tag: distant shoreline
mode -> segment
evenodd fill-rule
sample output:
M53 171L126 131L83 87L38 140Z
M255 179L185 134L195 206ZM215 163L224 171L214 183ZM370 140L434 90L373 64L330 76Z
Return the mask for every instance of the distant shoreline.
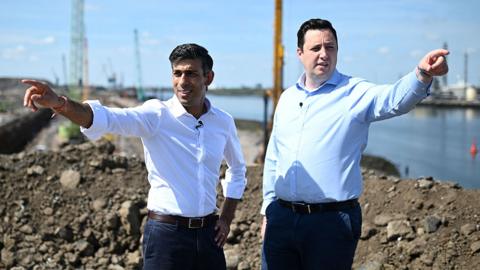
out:
M467 108L480 109L480 101L472 101L452 100L424 100L416 106L432 107L453 108Z

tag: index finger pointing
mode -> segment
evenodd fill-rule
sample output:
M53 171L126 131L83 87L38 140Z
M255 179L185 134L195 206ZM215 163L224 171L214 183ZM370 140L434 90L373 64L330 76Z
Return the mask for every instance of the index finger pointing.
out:
M429 57L432 58L437 58L441 56L445 56L449 54L449 51L444 49L437 49L435 50L434 50L429 53Z
M28 84L29 84L33 86L40 87L44 87L44 84L41 82L36 80L24 79L20 81L23 83Z

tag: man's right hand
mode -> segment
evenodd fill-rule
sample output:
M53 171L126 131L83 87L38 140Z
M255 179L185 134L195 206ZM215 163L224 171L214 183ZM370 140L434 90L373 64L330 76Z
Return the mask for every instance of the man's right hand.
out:
M263 220L261 230L261 239L264 240L267 223L267 219L265 215L263 218Z
M92 125L93 119L93 112L90 106L86 103L80 103L57 95L46 83L34 80L22 80L22 83L29 84L30 86L26 91L24 98L24 106L29 108L33 111L37 111L39 106L53 109L57 113L59 113L74 123L86 128L88 128Z
M65 101L58 96L46 83L34 80L23 80L20 82L31 85L26 91L24 98L24 106L29 108L33 111L37 111L39 106L50 108L60 107Z

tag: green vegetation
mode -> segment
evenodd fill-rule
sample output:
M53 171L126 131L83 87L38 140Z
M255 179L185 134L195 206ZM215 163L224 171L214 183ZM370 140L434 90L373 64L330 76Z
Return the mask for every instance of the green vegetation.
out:
M1 101L0 99L0 113L5 113L12 109L14 104L11 103L13 102L5 101Z

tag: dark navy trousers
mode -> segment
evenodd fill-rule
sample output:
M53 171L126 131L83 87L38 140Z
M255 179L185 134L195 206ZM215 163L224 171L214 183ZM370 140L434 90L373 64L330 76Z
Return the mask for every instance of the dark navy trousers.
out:
M361 232L362 218L360 205L347 210L318 212L307 214L294 213L291 209L280 205L278 201L274 201L266 209L267 224L262 251L262 270L309 270L326 269L330 270L341 269L351 269L356 248Z
M223 249L217 246L214 240L215 234L214 225L202 228L194 229L190 229L173 224L163 223L152 219L148 219L144 229L143 245L144 269L151 270L226 270L226 264Z

